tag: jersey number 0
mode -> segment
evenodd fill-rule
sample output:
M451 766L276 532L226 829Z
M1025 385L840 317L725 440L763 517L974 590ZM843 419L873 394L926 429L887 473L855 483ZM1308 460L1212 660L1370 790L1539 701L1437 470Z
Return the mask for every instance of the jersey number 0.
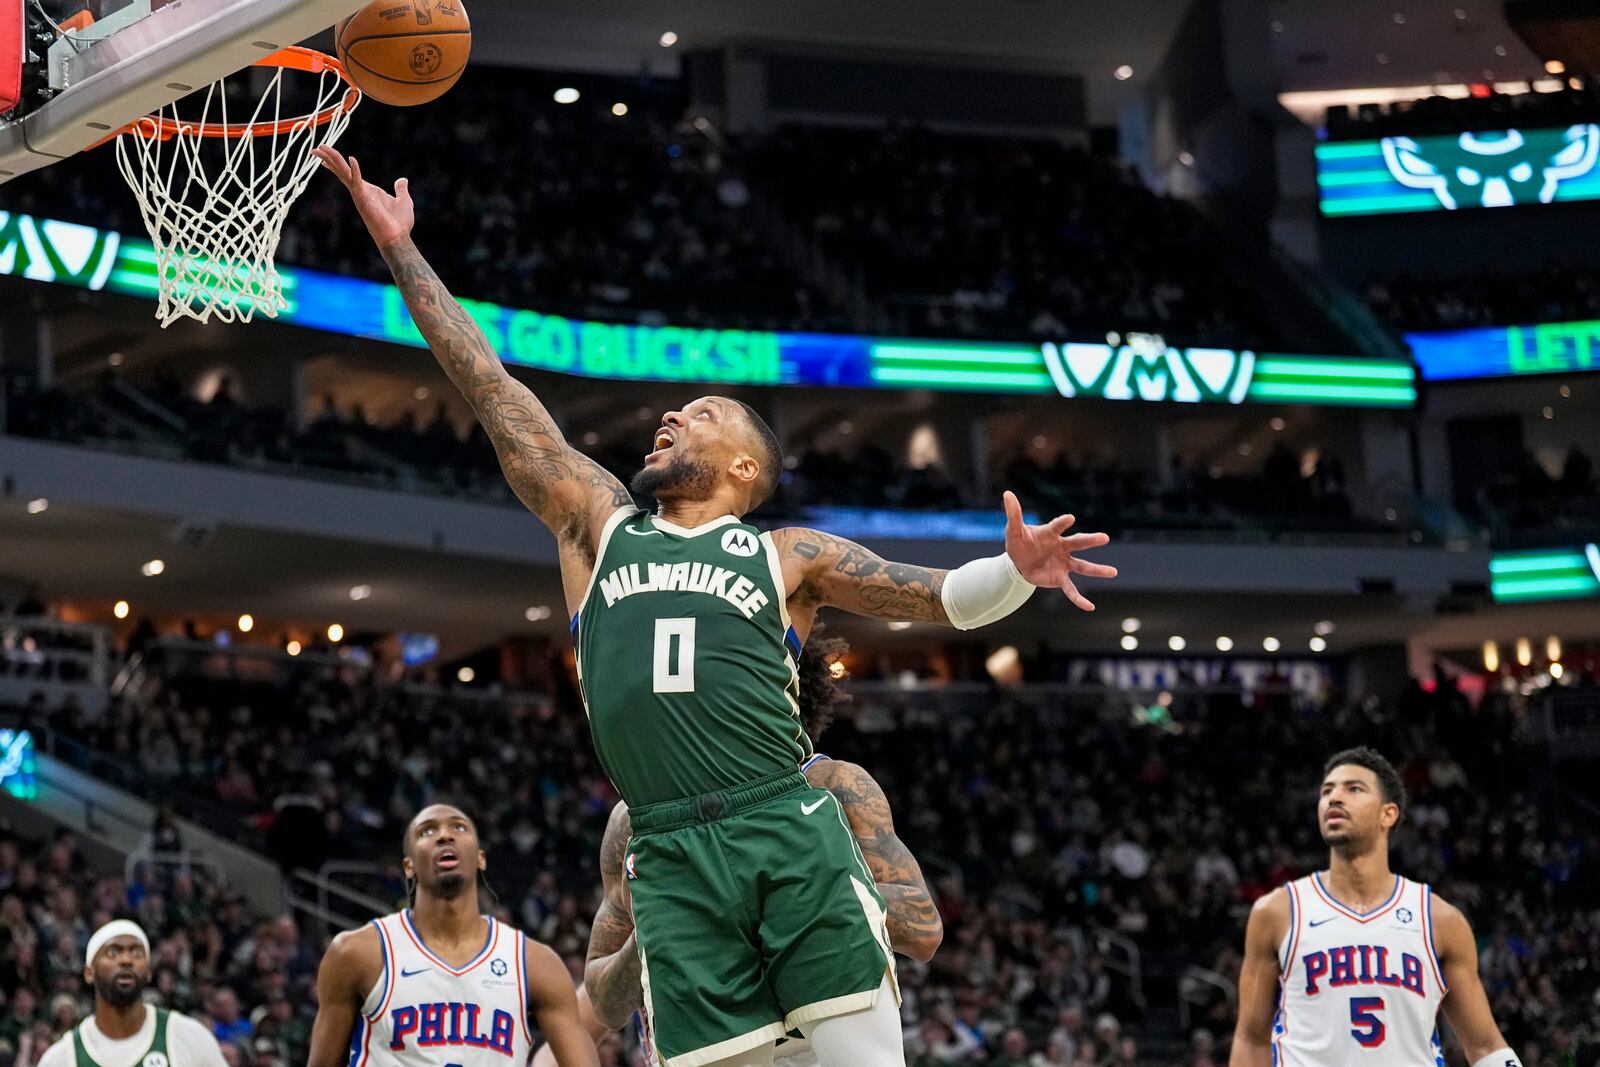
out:
M656 694L679 693L692 693L695 688L694 662L696 623L695 618L664 618L656 620L653 661L653 689Z

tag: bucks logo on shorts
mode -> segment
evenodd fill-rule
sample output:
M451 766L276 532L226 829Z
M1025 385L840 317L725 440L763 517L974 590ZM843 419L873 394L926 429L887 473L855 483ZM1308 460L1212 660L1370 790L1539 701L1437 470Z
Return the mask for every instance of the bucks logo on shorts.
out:
M1537 129L1463 133L1457 137L1388 137L1381 141L1384 160L1392 177L1405 187L1431 191L1447 211L1470 207L1496 207L1554 202L1561 184L1592 174L1600 161L1600 124L1577 124L1564 129Z
M771 539L731 516L688 530L641 511L624 510L611 517L601 538L591 587L573 623L580 681L597 753L605 769L631 807L692 796L752 781L798 764L811 750L798 719L796 664L800 648L788 620L780 569Z

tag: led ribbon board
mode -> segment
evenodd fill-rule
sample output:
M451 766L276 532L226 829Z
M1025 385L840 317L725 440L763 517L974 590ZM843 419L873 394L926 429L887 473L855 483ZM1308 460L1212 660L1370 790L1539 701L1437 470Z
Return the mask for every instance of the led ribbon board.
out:
M1579 372L1600 369L1600 320L1519 326L1478 328L1407 334L1405 339L1412 349L1423 379L1441 380Z
M1340 217L1544 204L1600 199L1600 124L1578 124L1566 127L1467 132L1455 135L1406 137L1322 143L1315 148L1321 211L1325 217Z
M1491 593L1495 602L1519 602L1600 597L1600 545L1590 543L1580 547L1552 550L1495 553L1490 559Z
M1171 347L1159 335L1110 335L1105 343L930 342L857 336L627 325L583 321L464 298L461 303L483 329L494 350L508 363L596 379L981 392L1185 403L1284 403L1408 409L1416 403L1415 370L1404 361ZM149 242L94 228L0 211L0 274L156 299L156 258ZM287 308L277 321L327 332L425 348L395 286L280 265Z
M29 730L0 729L0 788L13 797L26 800L37 799L35 743Z

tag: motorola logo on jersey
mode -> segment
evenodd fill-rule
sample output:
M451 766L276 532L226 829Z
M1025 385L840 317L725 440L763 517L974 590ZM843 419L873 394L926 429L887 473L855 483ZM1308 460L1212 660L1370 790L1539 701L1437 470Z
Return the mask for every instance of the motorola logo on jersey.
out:
M747 558L755 556L759 550L759 544L755 535L746 530L740 529L731 529L724 534L721 541L722 549L732 555Z
M489 1020L488 1033L483 1033L480 1006L472 1003L450 1002L435 1002L391 1009L390 1013L392 1034L390 1049L396 1052L407 1050L407 1037L414 1037L417 1048L471 1047L491 1050L513 1058L514 1016L508 1011L496 1009Z
M1325 980L1329 988L1344 988L1352 986L1386 986L1404 989L1420 996L1425 996L1422 960L1409 952L1400 955L1400 974L1391 971L1389 950L1387 946L1347 945L1303 955L1306 995L1314 996L1322 992L1319 983Z

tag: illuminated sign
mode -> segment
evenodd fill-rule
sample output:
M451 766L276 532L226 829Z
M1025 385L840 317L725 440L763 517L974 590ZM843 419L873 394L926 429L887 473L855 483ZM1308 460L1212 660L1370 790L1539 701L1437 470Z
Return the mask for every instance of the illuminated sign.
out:
M1457 135L1406 137L1320 143L1315 149L1322 214L1333 217L1531 205L1600 199L1600 124L1577 124L1567 127L1468 132Z
M860 336L607 324L465 299L462 304L506 363L587 378L775 386L921 389L1191 403L1272 403L1409 408L1416 403L1414 367L1403 361L1243 352L1217 348L1173 348L1157 335L1109 335L1104 343L933 342ZM156 255L148 242L82 226L0 211L0 274L154 299L157 292ZM279 267L287 306L276 318L289 324L414 347L426 347L395 286L302 269Z
M37 798L36 765L34 741L30 732L25 730L0 729L0 788L10 795L20 799L29 800Z
M1536 374L1571 373L1600 369L1600 320L1520 326L1479 328L1408 334L1405 339L1413 351L1423 379L1440 380Z
M1498 602L1515 602L1600 597L1600 545L1590 543L1580 547L1564 549L1497 553L1490 558L1491 596Z

